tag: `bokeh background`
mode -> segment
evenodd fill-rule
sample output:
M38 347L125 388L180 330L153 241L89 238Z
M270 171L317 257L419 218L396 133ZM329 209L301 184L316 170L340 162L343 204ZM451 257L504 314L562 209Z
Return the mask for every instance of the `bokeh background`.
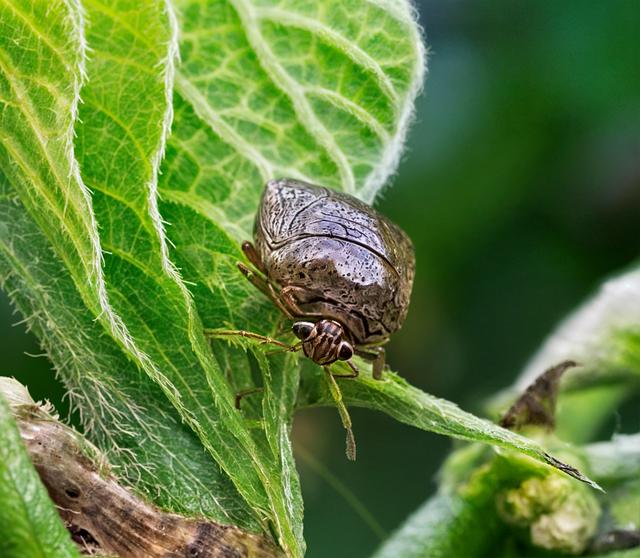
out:
M376 205L407 231L416 245L418 268L411 309L405 328L393 338L388 351L391 366L426 391L454 401L469 411L481 412L484 399L509 383L557 322L591 293L603 279L639 259L640 247L640 3L636 0L484 0L433 0L416 3L430 49L429 74L399 171ZM310 558L367 557L380 541L435 490L435 473L452 445L446 438L417 431L377 414L361 410L352 410L359 453L356 464L346 462L343 451L344 435L335 410L311 410L297 416L294 432L306 505L306 534ZM27 334L2 293L0 312L2 370L28 384L34 398L49 398L65 414L62 391L33 337ZM613 419L601 436L640 426L638 406L631 403Z

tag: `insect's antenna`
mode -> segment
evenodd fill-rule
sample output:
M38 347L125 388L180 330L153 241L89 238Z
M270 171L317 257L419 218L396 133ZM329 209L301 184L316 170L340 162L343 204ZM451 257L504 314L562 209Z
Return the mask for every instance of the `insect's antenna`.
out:
M347 458L351 461L356 461L356 444L352 429L352 424L350 416L342 398L342 394L333 374L331 372L329 366L323 366L329 386L329 390L335 403L341 419L344 428L346 432L346 445L345 450Z

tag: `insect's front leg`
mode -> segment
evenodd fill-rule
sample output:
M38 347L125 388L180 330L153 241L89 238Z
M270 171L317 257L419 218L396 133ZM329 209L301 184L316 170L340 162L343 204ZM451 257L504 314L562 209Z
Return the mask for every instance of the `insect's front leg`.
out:
M355 349L354 353L363 358L372 362L372 375L374 379L381 380L384 368L385 368L386 354L384 347L377 347L369 351L370 350Z
M266 270L258 252L254 245L250 241L246 241L242 244L241 248L243 252L252 265L257 269L264 275L267 275Z
M271 284L266 278L256 273L240 262L237 265L239 269L248 280L275 304L288 319L292 320L293 318L291 313Z
M271 352L294 352L300 350L301 344L289 345L273 338L252 332L241 330L207 329L204 329L205 336L209 339L238 336L259 341L261 345L264 344L270 344L279 347L279 349ZM263 391L264 387L256 387L245 389L235 394L235 405L236 409L240 409L241 401L247 395ZM270 351L264 354L270 354Z
M287 350L288 351L296 351L296 345L291 346L276 339L256 333L243 330L209 329L205 327L204 332L205 336L210 339L220 337L236 336L253 339L260 341L260 344L272 344Z
M313 314L305 311L300 308L299 303L300 299L304 302L305 298L309 296L308 290L294 285L290 285L283 288L280 292L280 297L283 302L289 309L290 313L294 316L303 316L306 318L322 318L322 314Z
M340 378L345 379L354 378L358 377L359 373L359 370L356 365L349 360L345 363L351 368L352 372L345 374L341 374L331 373L331 375L335 378Z

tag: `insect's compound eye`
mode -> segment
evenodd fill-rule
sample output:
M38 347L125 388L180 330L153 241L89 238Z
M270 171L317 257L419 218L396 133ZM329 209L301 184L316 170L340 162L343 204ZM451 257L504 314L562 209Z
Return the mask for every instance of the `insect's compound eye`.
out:
M349 360L353 355L353 349L349 342L342 341L339 347L338 352L338 358L344 361Z
M293 332L299 339L303 341L307 339L312 333L314 329L314 324L310 322L295 322L292 327Z

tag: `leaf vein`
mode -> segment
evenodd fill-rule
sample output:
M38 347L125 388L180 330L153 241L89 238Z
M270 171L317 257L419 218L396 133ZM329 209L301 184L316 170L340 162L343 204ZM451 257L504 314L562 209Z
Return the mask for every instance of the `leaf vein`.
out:
M18 2L8 2L5 0L0 0L6 6L13 11L14 14L27 24L28 28L37 36L39 40L46 44L56 56L67 72L72 73L74 72L74 68L67 62L64 54L61 50L60 46L53 43L47 35L42 30L37 27L31 19L18 8Z
M342 186L347 193L356 194L355 181L352 170L346 156L339 147L331 134L317 116L304 95L302 88L284 69L278 61L268 45L259 28L258 22L246 0L228 0L236 11L243 25L248 40L266 73L277 87L290 98L299 120L309 133L316 138L336 165L341 181Z
M306 86L304 91L324 98L333 105L353 115L377 135L383 143L387 143L390 139L389 134L380 121L360 105L335 92L323 87L315 86Z
M254 165L258 170L262 178L265 182L273 177L273 168L270 162L256 149L251 145L219 116L215 112L211 107L204 96L191 83L191 82L179 73L176 77L176 85L178 90L185 99L191 104L199 118L208 125L213 132L223 141L235 149Z
M329 44L345 54L355 63L374 75L381 89L392 102L395 108L400 103L400 97L391 80L384 71L378 62L356 44L320 21L312 19L297 13L272 7L260 7L255 10L258 18L272 21L278 24L290 26L308 31L326 40Z

